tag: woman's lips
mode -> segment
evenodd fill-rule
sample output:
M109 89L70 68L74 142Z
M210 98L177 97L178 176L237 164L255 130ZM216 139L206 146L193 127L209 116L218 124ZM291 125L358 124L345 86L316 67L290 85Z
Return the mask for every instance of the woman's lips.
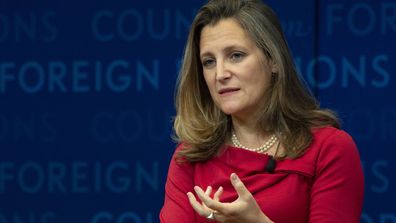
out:
M222 95L233 93L240 90L239 88L225 88L220 90L219 89L219 94Z

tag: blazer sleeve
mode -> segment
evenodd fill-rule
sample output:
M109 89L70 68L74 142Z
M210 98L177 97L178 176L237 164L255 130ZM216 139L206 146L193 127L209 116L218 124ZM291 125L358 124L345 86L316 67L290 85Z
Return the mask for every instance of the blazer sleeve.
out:
M310 211L309 222L322 223L344 222L355 223L360 222L360 218L363 204L364 184L364 178L363 171L358 151L352 138L345 132L341 130L336 130L323 142L319 153L316 162L315 176L313 182L310 195Z
M184 223L188 222L191 223L195 222L194 218L195 218L194 210L193 209L188 201L187 192L192 192L194 185L194 166L187 161L180 163L176 162L175 157L176 153L181 149L182 145L181 143L176 150L171 160L168 172L167 179L165 187L165 194L164 203L159 216L161 223Z

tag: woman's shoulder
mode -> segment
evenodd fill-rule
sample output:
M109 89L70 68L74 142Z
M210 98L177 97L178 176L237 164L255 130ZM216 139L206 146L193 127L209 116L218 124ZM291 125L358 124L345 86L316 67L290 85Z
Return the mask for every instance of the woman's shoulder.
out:
M319 128L312 129L313 138L311 143L308 147L303 155L294 159L287 159L281 162L278 169L295 169L308 175L313 176L320 166L327 166L328 164L335 163L342 165L352 160L358 160L359 156L357 148L351 136L346 131L332 127L321 127Z
M194 169L194 165L188 161L183 157L178 154L184 147L183 143L178 143L171 158L169 166L168 175L175 176L187 175L191 175Z
M319 146L321 148L325 145L333 145L348 144L353 143L354 145L353 139L350 135L350 134L343 130L330 126L325 126L327 127L323 127L313 128L312 131L313 139L310 147L315 147Z
M175 163L182 164L190 163L185 159L185 157L179 155L180 152L185 149L185 143L181 142L176 145L176 149L175 149L173 154L172 159Z
M345 131L344 130L329 126L321 127L312 129L313 139L311 145L307 148L306 155L310 154L312 157L312 155L317 159L330 157L334 156L357 155L357 148L355 143L353 139L350 134Z
M314 138L326 138L334 134L344 134L348 135L349 134L345 131L341 129L331 126L326 126L322 127L315 127L311 129L312 135L313 133Z

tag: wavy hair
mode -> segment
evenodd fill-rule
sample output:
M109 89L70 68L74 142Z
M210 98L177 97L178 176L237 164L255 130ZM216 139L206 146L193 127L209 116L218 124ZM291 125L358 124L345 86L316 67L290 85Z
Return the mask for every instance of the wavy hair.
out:
M200 59L200 38L202 29L206 26L215 24L223 19L232 18L240 25L255 43L270 60L278 66L278 72L273 74L270 86L263 101L260 112L258 124L261 129L277 134L285 150L281 157L295 158L303 154L312 141L312 128L330 125L339 128L339 122L335 114L331 110L321 109L297 71L279 21L276 15L270 7L258 0L209 0L198 12L192 23L186 45L181 68L178 78L175 96L176 116L174 122L175 141L183 144L183 148L178 152L177 157L190 162L198 162L208 160L217 154L229 136L232 127L231 118L225 114L217 107L212 99L204 79L202 65Z

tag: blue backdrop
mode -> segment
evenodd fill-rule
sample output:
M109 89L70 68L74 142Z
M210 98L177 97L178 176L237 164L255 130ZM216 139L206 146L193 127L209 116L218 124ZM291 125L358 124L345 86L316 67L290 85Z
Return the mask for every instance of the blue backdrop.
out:
M137 1L43 1L0 0L0 223L60 223L64 222L99 223L158 223L158 212L163 202L164 186L169 160L176 146L171 140L174 85L189 26L196 11L204 1L180 1L165 2L153 0ZM365 173L365 204L361 222L396 223L394 159L396 139L395 69L396 4L394 0L327 0L279 1L267 1L279 15L299 69L323 106L336 110L343 120L343 127L354 137L359 149Z

